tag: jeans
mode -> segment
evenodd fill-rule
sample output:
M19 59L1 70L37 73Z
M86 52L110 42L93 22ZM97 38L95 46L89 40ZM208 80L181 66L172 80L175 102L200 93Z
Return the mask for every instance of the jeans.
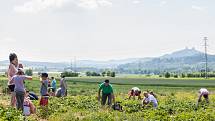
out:
M66 95L66 89L65 88L61 88L61 97L67 96Z
M103 105L107 104L106 103L108 97L108 105L110 106L112 103L112 95L110 94L102 94L102 100L101 104Z
M24 95L25 93L21 91L15 91L16 98L17 102L17 108L18 110L22 110L23 111Z
M158 104L157 103L153 103L153 107L156 108L158 107Z

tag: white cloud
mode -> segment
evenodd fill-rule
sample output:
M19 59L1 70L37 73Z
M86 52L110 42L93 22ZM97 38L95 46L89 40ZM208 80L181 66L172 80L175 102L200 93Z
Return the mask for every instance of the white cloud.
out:
M20 13L37 13L41 11L46 10L49 8L60 8L67 2L72 0L32 0L27 2L26 1L23 5L19 6L15 6L14 8L14 11Z
M193 5L191 7L192 9L201 11L205 9L204 8L199 6Z
M161 1L160 4L161 7L166 5L167 3L167 1Z
M108 0L80 0L78 4L78 6L83 8L90 9L95 9L99 7L111 7L112 6L112 2L111 2Z
M78 6L83 8L92 9L98 8L98 5L96 0L80 0L80 3L79 1Z
M134 4L138 4L142 2L139 0L133 0L132 3Z
M101 6L106 7L104 6L111 7L112 6L112 2L111 2L107 0L97 0L98 4Z
M135 4L139 4L143 2L143 0L132 0L132 3Z
M112 2L111 2L108 0L31 0L26 2L22 5L16 6L14 7L14 11L18 13L37 13L41 11L44 11L50 9L56 9L61 8L65 5L69 3L72 4L74 4L82 8L93 9L100 7L107 7L112 6Z

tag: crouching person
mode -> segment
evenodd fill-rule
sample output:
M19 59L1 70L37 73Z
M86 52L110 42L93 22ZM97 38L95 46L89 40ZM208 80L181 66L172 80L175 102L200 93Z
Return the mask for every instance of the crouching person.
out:
M202 97L204 97L207 103L209 103L209 92L206 88L202 88L199 90L199 94L198 103L202 101Z
M114 104L115 103L115 99L112 86L109 82L109 80L105 80L105 82L100 85L99 86L98 96L98 100L100 103L101 92L102 90L102 98L101 102L102 106L106 105L106 101L109 106L113 105L112 104L112 100ZM107 100L108 98L108 102Z
M143 102L143 106L145 106L151 104L152 104L154 108L157 108L158 106L158 101L157 100L152 94L145 92L144 95L145 99L144 97L142 104Z
M24 111L23 112L25 116L30 116L31 114L35 114L36 112L36 108L32 102L31 101L29 95L29 91L26 91L25 96L24 102L23 107L24 105Z
M55 96L59 98L60 96L61 98L61 88L58 88L56 91Z
M140 99L141 101L141 91L138 87L134 87L130 90L132 91L129 91L129 98L130 100L132 96L135 101L135 96L137 96L139 101Z

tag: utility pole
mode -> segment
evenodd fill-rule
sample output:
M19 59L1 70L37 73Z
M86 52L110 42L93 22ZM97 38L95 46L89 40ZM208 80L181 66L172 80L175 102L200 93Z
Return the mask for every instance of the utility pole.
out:
M207 45L208 47L207 42L208 38L206 37L204 37L204 41L205 45L204 43L205 51L205 77L207 80L208 76L208 62L207 49Z
M73 68L73 63L71 58L70 65L70 69L72 72Z
M76 62L76 55L74 58L74 72L78 71L75 69L77 68L76 65L77 67Z
M141 75L141 60L139 58L138 63L138 71L140 77Z

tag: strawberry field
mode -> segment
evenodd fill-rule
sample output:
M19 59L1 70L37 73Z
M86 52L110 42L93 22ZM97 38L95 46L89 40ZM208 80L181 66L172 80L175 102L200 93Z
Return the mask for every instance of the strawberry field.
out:
M138 85L121 85L113 84L114 90L116 97L116 101L120 102L123 107L123 111L121 112L112 110L111 108L105 107L101 107L100 103L98 103L97 98L98 83L90 83L73 81L68 81L69 87L69 96L65 98L59 98L51 97L49 100L49 105L48 110L43 110L39 105L39 101L33 101L37 108L37 113L26 118L26 120L35 121L39 120L46 121L80 121L78 120L87 121L151 121L159 120L176 121L196 121L194 120L203 121L215 121L215 96L213 93L214 87L208 87L212 94L210 96L210 103L208 104L204 102L204 101L197 106L196 105L198 97L198 91L199 87L191 87L151 86L147 86L141 85L139 86L143 91L150 90L154 91L158 97L159 104L158 109L154 109L150 106L142 108L141 101L135 100L127 100L128 96L127 94L130 88ZM9 102L9 96L3 94L0 98L0 121L9 120L7 121L15 120L19 121L24 119L20 112L8 107L7 102ZM26 87L35 92L39 92L39 84L38 80L34 80L31 82L27 82ZM5 86L2 79L1 84L1 89Z

